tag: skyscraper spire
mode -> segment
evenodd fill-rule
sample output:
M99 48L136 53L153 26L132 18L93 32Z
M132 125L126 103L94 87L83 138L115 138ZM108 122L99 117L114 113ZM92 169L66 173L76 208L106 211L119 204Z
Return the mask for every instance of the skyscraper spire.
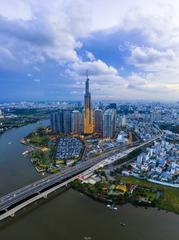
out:
M86 72L86 79L85 88L85 92L86 94L90 94L89 89L89 83L88 70Z

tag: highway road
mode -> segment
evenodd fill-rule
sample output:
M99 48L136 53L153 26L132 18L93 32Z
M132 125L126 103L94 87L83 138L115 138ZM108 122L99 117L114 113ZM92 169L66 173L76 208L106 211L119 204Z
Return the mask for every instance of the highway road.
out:
M61 172L44 178L24 187L8 194L0 198L0 214L2 214L20 203L29 199L39 194L44 192L48 189L53 187L56 185L69 180L71 178L83 172L88 171L93 171L99 168L112 163L126 156L130 153L137 149L149 144L159 138L161 136L157 136L157 137L149 141L139 145L140 146L133 147L122 152L119 152L116 150L113 152L104 156L100 156L94 159L89 160L85 161L78 165L67 168L69 169L64 170Z

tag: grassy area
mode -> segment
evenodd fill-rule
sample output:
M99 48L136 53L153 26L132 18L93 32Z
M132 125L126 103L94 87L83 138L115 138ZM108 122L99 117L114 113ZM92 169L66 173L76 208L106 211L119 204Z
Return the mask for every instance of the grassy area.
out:
M43 108L45 109L40 109L36 108L32 109L26 108L23 108L19 109L9 109L8 113L14 114L18 116L19 117L35 118L40 118L40 119L48 117L51 112L53 112L53 110L47 109Z
M1 126L1 128L4 128L6 130L16 127L20 127L25 125L28 124L36 122L40 119L38 118L31 118L23 117L25 118L21 117L16 117L12 118L5 118L0 120Z
M49 138L47 136L43 136L35 135L35 134L31 136L29 140L29 143L37 146L42 146L47 147L48 145Z
M101 201L101 200L106 202L111 200L117 203L122 204L127 202L131 202L132 203L137 204L136 200L139 198L143 197L153 202L150 206L158 207L157 208L173 212L179 214L179 189L173 188L151 183L145 180L141 180L133 177L117 177L114 183L107 181L105 181L99 182L94 185L83 183L83 184L79 181L75 181L72 183L72 187L73 187L77 190L82 192L96 199ZM118 185L119 183L126 184L128 186L132 185L136 185L137 187L131 196L128 192L123 195L113 196L109 195L109 190L111 185L114 184ZM157 198L157 196L159 192L159 196ZM104 190L108 189L107 192Z
M46 133L47 129L45 128L40 128L38 129L34 132L30 133L25 139L25 141L27 141L29 143L38 147L40 146L41 147L48 147L48 144L50 140L50 135Z
M156 206L159 208L174 212L179 214L179 189L170 187L166 187L158 184L154 184L144 180L137 179L133 177L119 177L119 181L120 180L125 183L138 185L139 186L148 188L152 189L156 189L162 192L163 193L162 195L156 203Z
M37 131L31 133L24 139L27 144L30 144L34 146L34 152L33 150L30 154L33 164L42 170L55 173L57 170L55 166L55 159L56 147L56 143L55 141L51 141L50 136L51 138L51 133L50 133L48 128L40 128L36 130Z
M57 134L53 134L49 128L47 127L40 127L33 132L31 133L23 139L23 141L26 145L30 144L30 146L34 148L32 152L31 151L30 156L34 165L43 170L47 171L51 173L55 173L60 170L61 165L66 165L66 160L64 159L56 159L57 144L58 140L60 137L64 137L64 135ZM84 148L83 148L79 157L78 158L74 158L72 159L77 161L77 160L81 159L82 153L83 155Z
M10 129L24 126L28 124L34 123L38 121L49 117L49 114L50 110L44 109L9 109L7 113L7 111L5 111L5 118L0 119L1 130L1 134L2 133ZM9 117L10 114L14 114L16 116L11 116Z

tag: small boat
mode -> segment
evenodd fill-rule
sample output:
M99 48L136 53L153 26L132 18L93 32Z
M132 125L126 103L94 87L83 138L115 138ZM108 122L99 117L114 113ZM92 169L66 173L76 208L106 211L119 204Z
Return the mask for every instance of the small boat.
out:
M126 227L126 224L121 222L120 221L120 225L124 227L125 225Z
M21 154L24 155L25 155L29 152L27 151L26 151Z
M109 208L111 208L113 207L109 204L105 205Z
M8 142L9 145L13 143L12 142Z
M113 205L108 204L107 206L106 204L107 207L114 210L118 210L118 208L113 206Z

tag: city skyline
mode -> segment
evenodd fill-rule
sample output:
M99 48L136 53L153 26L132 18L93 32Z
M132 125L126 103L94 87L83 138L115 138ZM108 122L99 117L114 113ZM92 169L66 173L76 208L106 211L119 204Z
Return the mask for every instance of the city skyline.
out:
M1 1L0 10L0 85L1 92L0 101L9 100L80 100L84 92L84 78L86 69L88 69L91 82L91 89L93 93L93 100L171 100L178 101L179 86L178 81L179 46L178 15L179 5L177 1L161 0L153 0L147 3L140 0L133 2L128 0L124 2L120 0L104 1L99 0L85 1L72 1L54 0L49 9L48 1L20 0L9 1Z

